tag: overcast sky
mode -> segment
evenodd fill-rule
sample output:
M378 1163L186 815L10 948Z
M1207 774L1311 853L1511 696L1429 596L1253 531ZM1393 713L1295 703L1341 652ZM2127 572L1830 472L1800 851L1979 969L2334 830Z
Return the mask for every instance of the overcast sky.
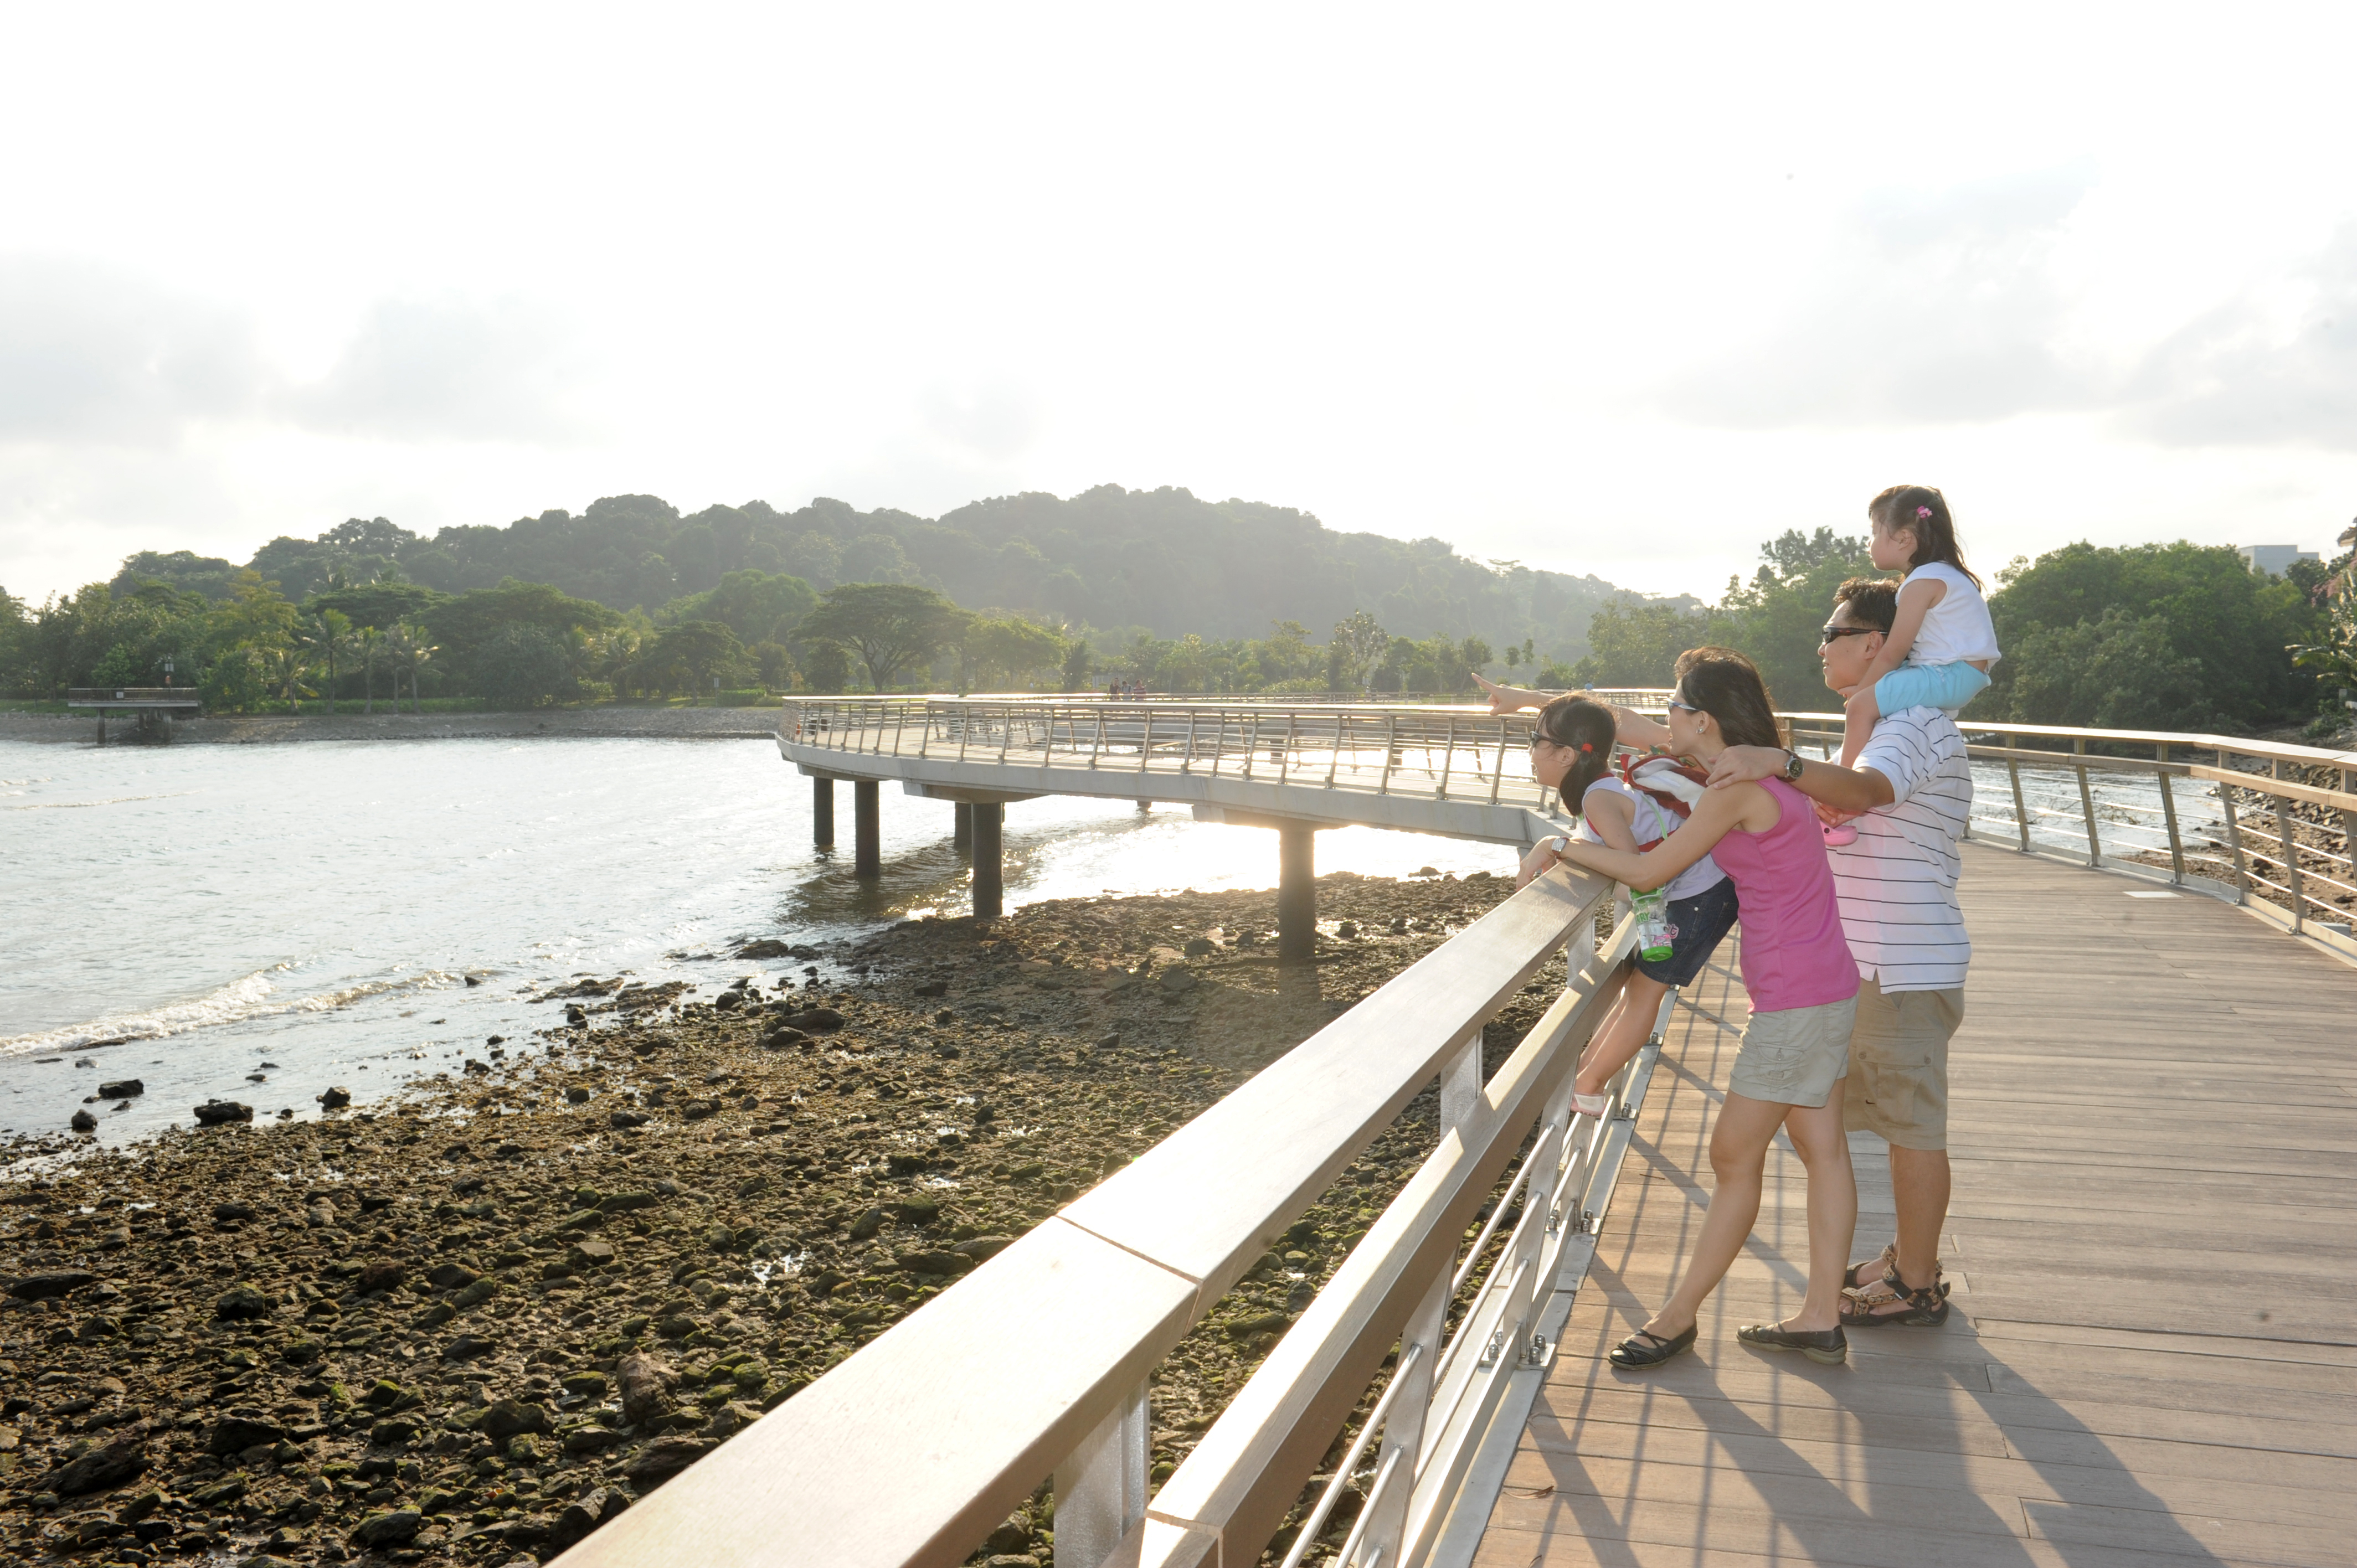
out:
M32 600L104 575L143 546L245 558L265 540L379 514L423 532L649 491L682 506L833 497L931 515L985 494L1168 485L1303 508L1338 529L1445 538L1468 552L1713 597L1781 529L1861 526L1864 502L1893 481L1943 487L1976 566L2079 539L2329 544L2357 510L2357 120L2348 6L2079 7L2023 8L946 6L8 6L0 161L0 586Z

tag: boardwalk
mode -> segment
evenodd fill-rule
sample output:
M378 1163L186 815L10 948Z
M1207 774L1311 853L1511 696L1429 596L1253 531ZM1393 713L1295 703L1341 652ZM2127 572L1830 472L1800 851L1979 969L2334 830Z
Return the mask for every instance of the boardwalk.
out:
M1736 1039L1685 1009L1646 1104L1598 1255L1475 1561L1488 1565L1839 1563L1908 1568L2163 1568L2178 1563L2348 1564L2357 1557L2357 972L2211 899L2162 897L2104 875L1968 846L1965 894L1976 959L1953 1061L1955 1192L1943 1253L1960 1310L1943 1329L1857 1332L1846 1369L1745 1351L1735 1327L1789 1313L1800 1296L1804 1243L1800 1164L1772 1154L1766 1206L1752 1246L1706 1309L1698 1352L1651 1375L1617 1372L1601 1357L1663 1296L1708 1195L1707 1130L1735 1055ZM1859 1137L1860 1256L1888 1238L1890 1200L1879 1144ZM1695 1000L1739 1026L1741 986L1714 972Z

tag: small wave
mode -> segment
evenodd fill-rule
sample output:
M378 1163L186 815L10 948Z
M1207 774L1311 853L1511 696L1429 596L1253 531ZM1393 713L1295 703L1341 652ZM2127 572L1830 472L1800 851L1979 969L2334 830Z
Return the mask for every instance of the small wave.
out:
M64 809L85 809L114 804L179 798L188 792L175 792L167 794L130 797L112 798L99 800L48 802L5 807L11 811L29 811Z
M0 1039L0 1057L155 1038L270 1015L333 1010L373 995L393 991L437 989L460 983L461 972L431 970L397 977L366 982L312 995L283 996L271 977L293 967L283 963L242 977L194 1000L140 1012L110 1015L36 1034Z

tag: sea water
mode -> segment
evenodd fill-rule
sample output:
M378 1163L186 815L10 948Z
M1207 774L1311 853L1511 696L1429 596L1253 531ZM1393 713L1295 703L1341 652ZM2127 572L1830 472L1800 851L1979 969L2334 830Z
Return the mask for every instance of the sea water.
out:
M916 914L966 912L968 871L952 843L952 807L882 790L882 877L866 884L851 875L851 791L837 789L835 850L812 846L812 788L767 741L551 738L104 747L0 741L0 1132L59 1132L101 1081L138 1077L146 1090L124 1110L93 1104L106 1139L188 1121L194 1103L216 1097L308 1116L331 1083L365 1099L417 1074L456 1069L497 1034L519 1044L562 1015L526 993L581 975L686 981L709 992L743 975L806 978L801 961L733 960L734 949L759 938L815 942ZM1194 822L1186 808L1049 796L1006 808L1004 864L1009 907L1051 898L1274 886L1277 843L1272 832ZM1318 869L1380 875L1513 870L1511 849L1352 827L1318 834ZM820 964L828 986L856 978Z

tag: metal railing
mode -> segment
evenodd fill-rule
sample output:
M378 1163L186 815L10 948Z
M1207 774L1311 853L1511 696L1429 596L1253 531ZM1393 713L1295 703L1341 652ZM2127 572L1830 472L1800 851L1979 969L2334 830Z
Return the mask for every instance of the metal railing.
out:
M2203 734L1964 722L1975 782L1972 837L2115 870L2158 873L2172 883L2282 915L2292 930L2356 950L2350 926L2357 915L2357 753ZM1160 774L1202 774L1386 795L1512 805L1544 814L1554 804L1522 763L1534 719L1459 707L939 698L931 699L789 699L780 733L803 746L845 752ZM1831 757L1840 750L1839 714L1781 713L1796 746ZM1620 689L1582 694L1659 713L1665 689Z
M1593 935L1611 884L1560 873L1522 890L1156 1146L565 1556L566 1564L766 1562L787 1531L795 1559L844 1564L956 1563L1052 1475L1056 1563L1065 1568L1252 1563L1277 1532L1372 1385L1391 1368L1379 1403L1296 1536L1297 1564L1379 1433L1374 1474L1338 1562L1372 1568L1427 1563L1468 1470L1493 1427L1522 1426L1509 1390L1534 1391L1550 1349L1538 1326L1559 1319L1586 1264L1659 1048L1659 1035L1613 1081L1606 1117L1580 1119L1571 1104L1574 1066L1586 1041L1620 993L1634 930L1625 918L1603 941ZM1164 1485L1149 1494L1152 1369L1437 1077L1437 1144ZM1571 983L1485 1082L1481 1029L1568 942Z
M176 687L132 687L70 688L67 694L68 707L100 707L120 705L161 706L200 706L200 694L195 686Z
M1970 835L1980 842L2157 879L2233 901L2275 918L2291 930L2357 957L2351 922L2357 918L2357 873L2352 873L2352 846L2357 840L2357 753L2211 735L1979 723L1961 720L1975 779ZM1832 757L1840 752L1842 722L1838 714L1789 714L1795 746Z
M1492 715L1483 707L1160 701L968 698L789 698L780 717L780 736L799 746L862 756L1155 774L1183 774L1545 809L1545 796L1523 765L1534 721L1528 714ZM1597 695L1642 701L1649 693L1630 692Z

